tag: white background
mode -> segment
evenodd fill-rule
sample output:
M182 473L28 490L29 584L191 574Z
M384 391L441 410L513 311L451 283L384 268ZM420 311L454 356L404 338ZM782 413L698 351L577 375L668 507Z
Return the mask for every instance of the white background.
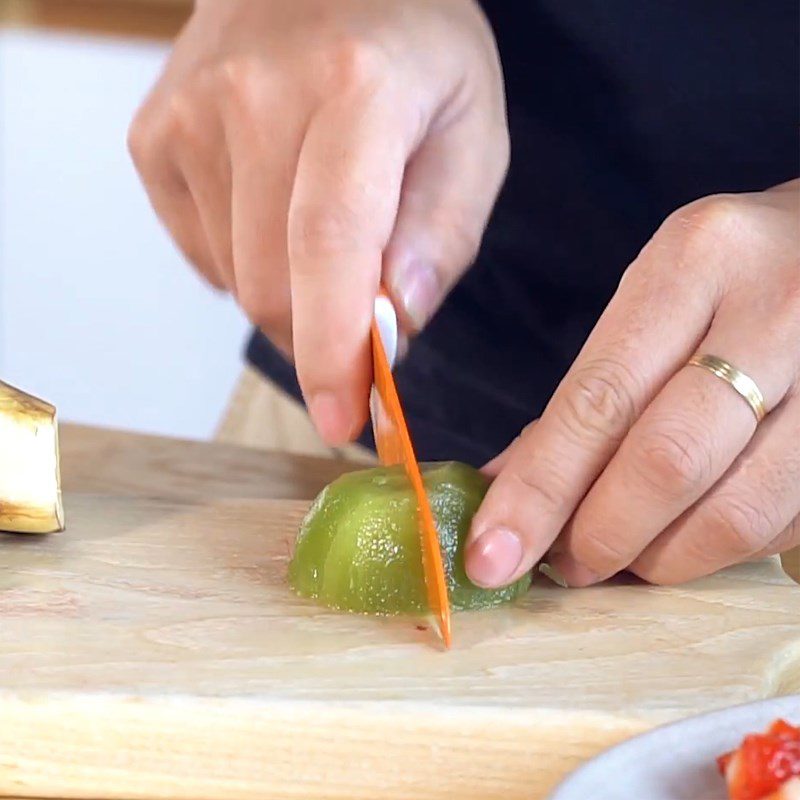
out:
M248 325L231 302L209 291L185 264L160 227L135 176L124 143L131 116L158 73L167 49L162 46L112 39L99 40L8 31L0 34L0 378L52 401L66 420L205 439L213 432L239 370Z

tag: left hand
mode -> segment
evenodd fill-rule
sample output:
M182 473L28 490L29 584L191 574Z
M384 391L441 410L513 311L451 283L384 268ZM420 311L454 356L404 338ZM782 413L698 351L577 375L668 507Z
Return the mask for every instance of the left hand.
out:
M513 582L549 552L547 559L571 586L587 586L627 569L653 584L680 583L745 560L782 552L800 543L800 179L760 193L711 196L692 203L671 215L627 270L617 292L543 414L487 470L498 474L473 522L467 553L467 572L478 585L497 586ZM768 416L758 425L752 409L731 385L705 369L686 364L695 353L719 356L755 381L763 395Z

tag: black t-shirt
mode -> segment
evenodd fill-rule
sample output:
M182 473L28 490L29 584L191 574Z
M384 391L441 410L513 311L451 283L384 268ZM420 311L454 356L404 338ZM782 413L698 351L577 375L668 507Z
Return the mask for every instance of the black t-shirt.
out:
M669 213L693 199L714 193L760 190L798 176L798 13L796 3L780 0L755 3L744 0L519 0L487 0L483 4L497 37L506 79L512 149L510 173L491 219L477 263L457 286L395 372L419 458L426 460L454 458L478 465L500 451L530 420L539 415L614 291L623 271ZM293 369L260 333L254 333L247 350L248 360L295 397L301 397ZM360 441L372 446L369 428Z

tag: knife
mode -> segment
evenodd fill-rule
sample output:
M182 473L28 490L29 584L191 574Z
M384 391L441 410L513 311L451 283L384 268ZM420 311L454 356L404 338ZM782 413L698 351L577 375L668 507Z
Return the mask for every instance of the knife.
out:
M397 318L393 303L382 288L375 302L375 310L371 328L373 363L373 385L370 397L370 409L374 436L379 460L385 466L402 464L413 488L417 501L423 569L429 607L444 645L448 649L451 644L451 622L448 592L439 540L434 519L403 413L392 372L397 353L398 331Z

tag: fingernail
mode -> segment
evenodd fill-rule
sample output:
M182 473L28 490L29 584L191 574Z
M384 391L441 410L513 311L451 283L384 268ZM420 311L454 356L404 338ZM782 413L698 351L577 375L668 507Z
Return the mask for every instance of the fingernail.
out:
M435 271L432 266L421 261L411 261L397 276L393 283L393 288L396 299L398 299L407 315L418 330L424 326L434 311L439 300L440 290L439 281Z
M466 560L466 568L468 576L473 583L484 588L493 588L503 586L510 582L523 559L523 550L521 541L517 534L507 528L494 528L481 535L468 549Z
M349 441L351 424L350 420L342 404L333 392L322 391L313 395L308 403L308 410L312 420L320 435L329 445L334 446L340 445Z
M569 555L565 553L555 553L551 551L547 557L547 561L550 567L555 570L566 584L571 587L585 587L602 581L601 577L578 562Z

